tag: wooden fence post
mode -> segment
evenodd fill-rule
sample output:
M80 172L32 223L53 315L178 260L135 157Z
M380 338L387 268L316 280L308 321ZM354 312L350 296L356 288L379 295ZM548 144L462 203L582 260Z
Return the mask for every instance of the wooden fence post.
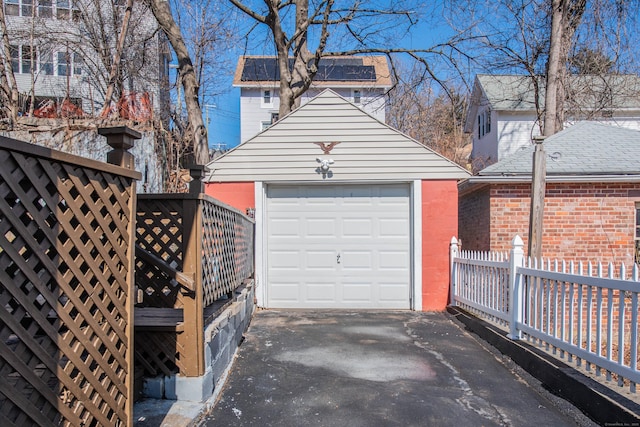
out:
M457 289L456 290L457 283L456 283L454 258L458 257L459 250L457 237L453 236L451 240L450 245L450 305L455 307L455 297Z
M522 321L523 303L521 294L522 290L522 278L517 273L517 268L523 266L524 256L524 243L519 235L516 235L512 241L512 248L510 252L509 267L509 325L510 331L507 337L513 340L517 340L521 338L521 333L517 327L517 323Z
M133 411L135 398L134 393L134 362L135 358L134 349L134 308L136 300L135 273L136 214L137 210L136 181L132 179L131 188L131 196L129 200L129 209L130 215L128 251L128 269L129 273L127 278L128 286L127 313L128 317L126 320L127 324L125 332L128 347L127 358L128 369L126 383L128 392L126 409L127 421L127 426L133 426ZM134 146L135 140L142 138L140 133L125 126L120 127L98 128L98 134L105 136L108 145L114 149L107 153L107 162L131 170L135 170L135 157L127 151Z
M134 146L134 141L141 138L142 134L126 126L121 126L119 127L98 128L98 134L105 136L107 140L107 144L113 148L113 150L107 153L107 162L119 166L132 170L136 169L135 168L134 156L127 151Z
M184 324L184 332L178 335L178 341L185 350L184 375L190 377L204 375L204 324L203 313L204 295L202 279L202 215L200 201L198 197L202 191L202 177L205 167L201 165L190 166L190 172L193 179L189 185L189 197L185 199L183 213L183 272L193 278L194 289L184 300L183 314Z

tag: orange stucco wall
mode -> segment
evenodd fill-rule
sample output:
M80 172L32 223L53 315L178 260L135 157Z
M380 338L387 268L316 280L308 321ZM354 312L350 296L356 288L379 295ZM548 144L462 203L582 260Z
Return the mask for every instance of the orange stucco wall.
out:
M453 236L457 236L458 218L458 198L457 181L422 181L422 278L423 282L422 291L422 304L423 310L428 311L444 310L447 306L449 294L449 244Z
M255 208L254 182L236 182L234 183L205 183L205 194L210 196L239 210L244 213L247 208Z

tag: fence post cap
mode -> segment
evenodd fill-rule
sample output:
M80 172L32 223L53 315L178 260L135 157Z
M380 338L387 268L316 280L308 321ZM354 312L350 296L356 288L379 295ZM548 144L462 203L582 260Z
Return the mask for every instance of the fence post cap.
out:
M140 139L143 135L139 132L126 126L119 126L117 127L110 127L98 128L98 134L107 137L107 142L113 149L129 149L133 147L133 141Z
M457 238L454 235L451 239L450 243L453 245L453 244L457 244L458 242Z
M523 247L524 245L524 243L522 239L519 235L517 235L513 238L512 243L512 245L515 247Z

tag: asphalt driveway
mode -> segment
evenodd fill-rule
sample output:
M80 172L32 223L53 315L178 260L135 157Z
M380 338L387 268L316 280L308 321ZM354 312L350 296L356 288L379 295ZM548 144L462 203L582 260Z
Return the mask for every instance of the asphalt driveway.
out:
M443 425L476 426L573 426L591 423L562 401L551 398L528 380L524 380L510 365L478 338L468 333L446 313L316 311L268 311L256 313L217 402L201 426L439 426Z

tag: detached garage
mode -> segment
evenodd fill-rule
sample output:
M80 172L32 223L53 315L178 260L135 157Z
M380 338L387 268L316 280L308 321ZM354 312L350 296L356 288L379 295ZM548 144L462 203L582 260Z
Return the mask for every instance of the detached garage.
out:
M446 306L448 295L448 245L452 236L457 235L457 181L469 176L465 170L408 137L380 122L332 91L327 90L256 136L209 164L206 193L241 210L255 209L256 225L256 293L259 306L270 308L335 308L441 310Z

